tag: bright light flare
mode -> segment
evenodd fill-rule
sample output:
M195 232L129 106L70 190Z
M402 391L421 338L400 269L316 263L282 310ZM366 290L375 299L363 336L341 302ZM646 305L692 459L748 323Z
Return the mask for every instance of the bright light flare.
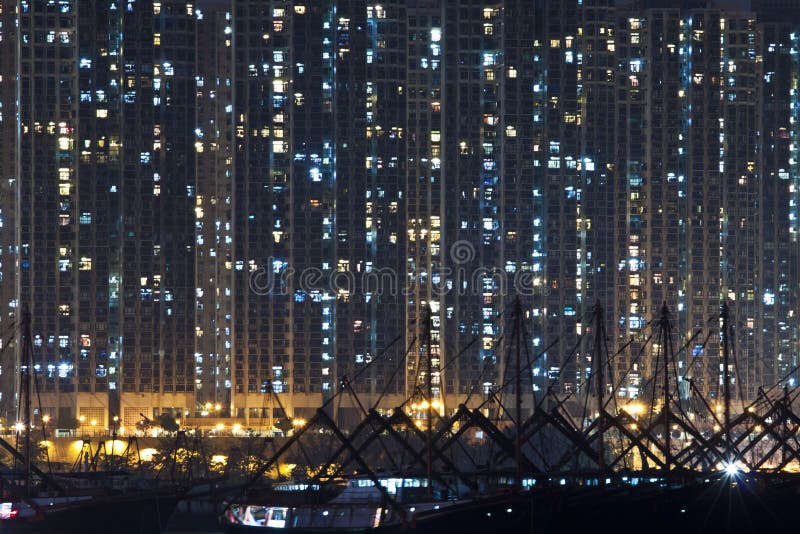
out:
M644 414L646 410L646 406L641 402L637 401L633 401L621 408L630 415L635 417L640 416Z
M717 468L721 471L726 475L730 477L735 477L740 474L749 472L748 466L740 461L733 460L735 461L721 462L717 464Z

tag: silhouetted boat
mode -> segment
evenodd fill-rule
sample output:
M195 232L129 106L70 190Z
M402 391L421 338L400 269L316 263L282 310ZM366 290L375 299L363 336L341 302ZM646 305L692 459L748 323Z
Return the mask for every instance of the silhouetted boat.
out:
M0 532L42 532L53 533L102 532L160 532L174 509L182 493L178 486L161 484L158 480L147 480L122 471L71 473L56 475L39 470L32 461L33 449L31 445L32 413L30 402L31 392L32 346L30 332L30 314L24 313L22 324L22 347L20 407L20 436L23 444L21 452L1 438L0 445L10 452L21 468L8 471L1 475L2 491L0 498Z

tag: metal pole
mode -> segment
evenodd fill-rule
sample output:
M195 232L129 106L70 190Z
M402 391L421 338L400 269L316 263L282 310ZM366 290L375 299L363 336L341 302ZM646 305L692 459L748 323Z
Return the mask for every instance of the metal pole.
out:
M32 346L31 337L31 316L29 312L24 312L22 320L23 331L22 362L22 398L23 408L20 421L24 426L22 430L24 433L24 452L25 462L24 466L25 486L25 496L30 495L31 489L31 381L32 356L31 351Z
M515 361L515 407L516 411L515 415L516 421L515 454L516 466L516 479L515 484L517 489L521 489L522 485L521 460L522 455L521 449L522 408L521 352L521 303L518 295L515 300L514 309L514 332L516 348Z
M598 301L595 305L595 322L594 345L594 353L592 359L592 366L596 374L598 415L598 431L600 435L598 442L599 467L601 471L605 471L605 460L604 441L603 437L604 431L603 425L604 419L604 393L605 381L603 371L602 346L603 326L603 312L602 307Z
M728 322L729 314L727 301L723 301L721 314L722 324L723 366L723 389L725 436L725 451L726 459L729 463L733 461L731 456L732 448L730 430L730 398L729 355L729 326Z
M425 342L427 362L427 393L427 426L426 439L427 459L426 463L427 479L427 494L428 498L432 498L432 415L433 411L432 376L431 341L432 317L432 311L429 305L427 312L425 328Z
M670 417L669 402L670 398L669 387L669 364L670 356L669 352L670 342L670 327L668 317L668 310L666 301L664 301L661 312L661 321L662 342L663 346L662 351L664 357L663 368L664 377L663 378L663 407L665 438L665 472L670 472L672 462L671 453L671 436Z

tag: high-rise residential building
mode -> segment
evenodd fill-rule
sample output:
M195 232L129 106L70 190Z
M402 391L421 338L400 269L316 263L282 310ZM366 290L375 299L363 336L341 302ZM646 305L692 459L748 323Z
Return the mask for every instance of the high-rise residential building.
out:
M15 222L17 202L16 145L18 123L16 119L17 107L17 59L16 2L0 1L0 349L2 356L0 367L0 416L7 417L15 415L16 397L16 381L14 348L17 338L16 291L17 287L16 268L16 232L19 227Z
M800 226L797 209L800 192L798 169L798 130L800 107L800 62L797 57L800 50L800 16L793 22L765 22L758 25L757 48L761 60L759 75L762 80L758 88L760 141L758 163L761 173L759 220L757 224L758 239L765 252L759 257L763 294L759 297L763 307L756 317L756 328L762 335L757 347L764 355L762 378L764 384L771 384L784 379L791 386L796 385L798 360L798 327L797 322L798 286L798 245Z
M57 425L77 419L84 425L107 425L116 415L124 425L132 425L144 415L151 418L165 408L183 412L194 405L193 360L194 318L194 237L192 233L195 203L194 134L191 120L195 106L195 15L189 2L97 2L89 0L30 1L17 3L18 117L16 147L19 204L16 218L19 292L15 312L31 312L35 376L41 399L41 415L48 414Z
M77 417L105 424L118 415L126 426L161 413L233 417L253 428L308 415L344 386L362 398L364 405L392 408L429 387L439 409L450 411L469 394L477 401L504 387L513 371L511 333L515 297L521 303L527 391L564 395L583 390L593 364L588 340L595 303L602 305L613 359L608 379L625 399L644 394L660 350L649 336L666 302L674 328L681 394L701 393L712 400L720 393L720 309L728 302L736 366L730 369L736 396L751 398L796 366L797 242L797 34L792 22L773 21L768 1L750 13L707 6L707 2L520 1L202 0L196 3L176 0L29 0L2 4L0 103L0 325L4 343L24 309L32 313L36 368L44 412L61 421ZM360 407L347 396L331 410L343 420L356 418Z
M527 284L526 302L553 294L570 284L567 268L552 292L544 290L544 191L532 187L547 166L536 161L546 149L532 150L535 133L544 123L543 59L519 36L533 32L537 17L523 5L490 6L434 1L409 7L403 2L273 3L203 4L205 25L216 25L217 40L203 39L200 69L225 64L225 71L203 73L203 154L215 164L199 165L203 247L215 247L216 275L201 279L199 317L216 317L198 329L198 374L217 377L208 387L239 417L270 417L277 413L264 388L283 394L291 410L313 409L348 376L357 394L384 398L384 406L394 406L430 382L433 394L452 409L448 395L469 393L476 383L479 397L498 380L506 356L498 343L504 327L500 317L510 318L515 283ZM233 276L229 291L213 284L220 276ZM535 322L545 322L544 305L539 306ZM211 372L208 358L226 363ZM426 367L428 351L435 357L430 370ZM537 330L536 347L542 347L543 334ZM572 218L564 232L574 237ZM538 97L538 119L530 121ZM574 250L560 258L567 265Z
M618 235L615 346L629 346L625 369L635 361L645 325L658 319L660 305L666 301L677 336L672 341L677 351L682 395L701 394L712 401L721 395L723 376L719 333L721 308L725 302L730 312L732 362L727 372L735 398L754 399L760 386L771 386L791 368L796 355L792 308L796 295L790 284L794 247L791 243L793 189L791 176L792 92L789 30L762 43L766 30L759 31L754 13L705 8L699 9L656 8L620 12L616 44L619 69L616 131L619 139L616 224L627 228ZM633 379L626 394L638 394L644 386ZM641 361L646 374L652 374L655 361Z

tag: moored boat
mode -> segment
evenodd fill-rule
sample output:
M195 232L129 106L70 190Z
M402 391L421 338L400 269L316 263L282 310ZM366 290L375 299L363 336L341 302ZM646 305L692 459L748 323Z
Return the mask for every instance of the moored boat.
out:
M161 532L175 508L179 497L175 491L153 490L115 495L94 495L90 494L66 495L42 495L0 503L0 532L38 532L56 534L65 534L81 532L104 532L127 533Z
M489 495L457 495L448 490L427 491L427 480L423 477L379 477L380 490L370 478L356 477L346 481L334 496L322 502L315 488L299 483L277 485L269 495L262 494L254 498L228 503L221 520L228 533L287 531L295 533L328 532L423 532L448 531L458 525L458 532L483 532L488 528L506 527L511 528L526 524L527 495L523 493L500 493ZM295 487L297 493L285 489Z

